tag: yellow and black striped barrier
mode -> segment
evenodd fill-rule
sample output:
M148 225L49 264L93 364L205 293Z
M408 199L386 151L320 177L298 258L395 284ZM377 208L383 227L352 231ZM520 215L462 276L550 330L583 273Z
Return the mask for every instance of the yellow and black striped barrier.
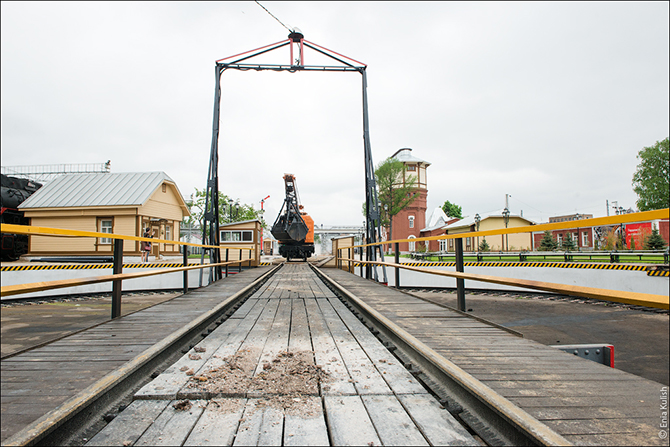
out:
M535 262L465 262L463 265L473 267L523 267L546 268L566 268L643 271L647 270L649 276L668 276L668 272L660 271L648 270L649 266L641 265L604 264L588 263ZM75 270L112 268L112 263L105 264L58 264L36 265L24 265L2 266L0 271L57 270ZM136 263L132 264L124 264L122 268L160 268L183 267L183 263ZM455 267L455 262L422 262L418 263L403 263L401 264L419 267ZM260 266L269 266L273 263L267 262L261 262ZM359 267L361 263L355 262L354 266Z
M0 271L18 271L41 270L72 270L95 269L113 268L113 263L108 263L104 264L59 264L37 265L25 265L1 266ZM138 263L136 264L123 264L123 268L160 268L181 267L185 266L181 263ZM199 264L191 264L195 266Z
M641 271L647 269L648 266L644 265L616 264L582 263L545 262L544 262L464 262L464 266L499 267L533 267L556 268L602 269L613 270L632 270ZM425 267L431 267L442 266L455 267L456 262L421 262L417 263L401 263L407 265Z
M522 267L545 268L562 268L585 269L614 270L637 271L647 271L648 276L669 276L667 271L650 270L649 266L645 265L613 264L581 263L542 262L541 262L465 262L463 266L476 267ZM419 267L455 267L455 262L421 262L417 263L400 263L403 265ZM361 264L357 262L353 265L358 268Z

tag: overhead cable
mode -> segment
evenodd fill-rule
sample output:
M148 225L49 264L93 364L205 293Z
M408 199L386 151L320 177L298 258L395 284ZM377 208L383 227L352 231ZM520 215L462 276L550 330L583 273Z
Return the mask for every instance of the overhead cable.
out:
M261 7L271 16L276 20L290 32L293 32L293 30L289 28L275 16L266 8L259 2L256 0L255 0L255 4L256 3Z

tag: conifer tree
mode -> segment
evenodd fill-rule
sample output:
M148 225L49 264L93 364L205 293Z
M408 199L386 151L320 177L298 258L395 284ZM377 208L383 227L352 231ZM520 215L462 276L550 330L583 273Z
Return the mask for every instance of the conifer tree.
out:
M490 247L488 243L484 237L483 239L479 245L479 251L482 252L488 252L490 251Z
M552 236L551 232L548 230L544 232L544 235L542 241L541 239L540 247L539 247L541 251L552 251L558 248L558 244L554 238Z
M574 250L576 249L576 245L571 233L566 233L566 235L561 245L563 250L569 251Z
M652 234L646 237L644 243L644 250L663 250L667 245L662 237L659 233L659 231L655 225L652 230Z

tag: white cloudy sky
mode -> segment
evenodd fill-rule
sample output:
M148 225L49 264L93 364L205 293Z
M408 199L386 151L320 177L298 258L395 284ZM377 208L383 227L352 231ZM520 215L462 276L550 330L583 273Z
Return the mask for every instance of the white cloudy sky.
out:
M428 211L449 200L462 206L465 216L502 209L507 192L511 210L539 222L551 216L578 212L606 216L605 200L634 208L636 197L630 186L639 150L669 136L669 35L667 2L517 2L261 2L286 25L300 27L306 39L367 64L370 129L374 162L378 163L402 147L412 147L414 156L430 161ZM185 197L206 183L211 139L215 60L286 39L288 32L253 1L239 2L2 2L2 166L112 162L112 172L163 171L173 178ZM318 225L355 225L363 222L364 180L362 132L361 75L354 73L225 72L222 77L222 112L220 142L220 191L257 207L266 195L267 220L273 221L283 200L283 173L295 173L302 201ZM289 63L288 47L252 60L261 63ZM307 49L305 64L324 64L324 58Z

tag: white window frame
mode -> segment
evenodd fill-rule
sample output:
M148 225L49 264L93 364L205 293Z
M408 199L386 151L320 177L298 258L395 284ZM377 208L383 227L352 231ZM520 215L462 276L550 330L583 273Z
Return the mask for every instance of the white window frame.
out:
M101 218L99 221L100 229L99 227L99 232L102 233L113 234L113 218ZM99 244L111 244L113 239L107 238L101 237ZM106 222L108 222L109 226L105 225Z
M556 240L559 245L562 243L562 235L561 233L557 233L556 236Z
M254 243L254 230L220 230L220 243Z
M409 250L411 252L412 252L416 251L416 247L415 242L408 242ZM412 235L411 235L407 238L409 239L413 239L417 237L413 235Z
M409 224L409 228L414 228L415 216L411 215L409 217L408 215Z
M439 240L439 251L442 252L446 252L447 250L447 240Z
M589 235L588 231L584 231L583 233L582 231L582 246L587 247L589 246Z

